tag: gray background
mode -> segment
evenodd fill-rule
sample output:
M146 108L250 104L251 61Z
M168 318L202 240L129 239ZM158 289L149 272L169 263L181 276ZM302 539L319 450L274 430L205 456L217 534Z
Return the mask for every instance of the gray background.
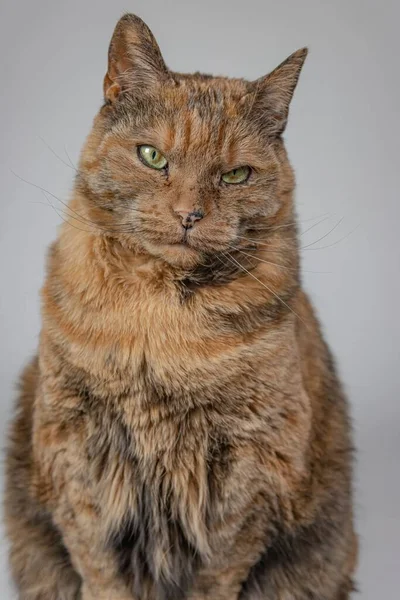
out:
M1 429L3 433L10 413L16 378L23 364L35 350L40 327L38 294L43 278L44 253L49 242L54 238L59 218L39 190L21 181L11 171L67 200L73 176L65 150L74 162L99 104L109 39L117 19L126 11L135 12L147 21L158 39L168 65L180 71L195 70L255 78L267 72L297 48L308 44L310 51L292 107L286 143L298 178L298 210L303 232L303 264L306 271L304 281L316 305L337 359L353 408L358 455L356 479L358 529L361 537L361 556L358 577L362 600L399 599L397 573L400 569L400 483L398 463L400 457L399 390L399 216L399 55L398 40L399 4L393 0L273 0L129 1L83 0L1 0L0 15L1 145L0 149L1 261L0 327ZM1 541L0 599L11 600L5 557L5 543ZM53 155L46 142L67 164Z

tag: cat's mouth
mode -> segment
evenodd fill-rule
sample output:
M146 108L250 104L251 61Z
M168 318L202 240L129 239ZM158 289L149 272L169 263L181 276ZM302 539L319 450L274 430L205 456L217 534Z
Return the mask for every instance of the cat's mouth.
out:
M199 240L196 241L191 234L192 228L187 229L183 229L181 236L176 240L170 242L169 244L167 241L165 245L174 247L183 250L181 251L186 251L190 249L198 251L201 251L201 248L199 248Z
M180 247L184 248L183 249L192 247L192 245L190 242L189 230L185 229L183 232L181 239L171 245L174 245Z
M187 230L184 230L184 231L180 240L177 241L170 244L171 245L184 248L190 247L190 243Z
M152 255L163 259L168 263L186 268L193 267L201 260L202 252L199 248L195 248L190 241L190 237L182 235L180 239L174 240L165 240L162 244L158 241L155 243L147 239L144 245L146 250Z
M234 237L234 231L225 232L219 227L208 229L200 228L196 226L190 228L172 229L167 232L165 236L150 236L143 240L145 248L151 255L164 259L167 263L184 268L191 268L204 263L205 258L227 250Z

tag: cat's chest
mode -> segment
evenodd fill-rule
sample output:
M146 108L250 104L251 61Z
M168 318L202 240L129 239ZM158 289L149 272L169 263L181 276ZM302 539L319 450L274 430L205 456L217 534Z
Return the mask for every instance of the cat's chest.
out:
M201 562L210 556L215 541L209 532L223 518L224 484L234 466L235 458L226 437L211 425L203 411L196 409L183 416L172 415L168 418L159 419L151 412L137 414L128 425L125 419L111 415L103 415L101 428L95 427L88 441L88 449L91 478L97 482L95 492L101 512L101 518L107 538L117 560L122 574L127 577L140 598L146 585L170 587L171 597L179 597L174 585L183 588Z
M225 477L229 472L229 465L236 461L236 456L226 434L216 424L212 423L202 406L189 409L185 413L165 410L161 405L124 411L120 407L114 410L99 408L96 415L92 413L89 421L86 450L90 471L90 480L96 482L97 492L102 498L101 505L104 517L112 521L121 520L121 516L140 514L144 507L150 511L145 520L152 516L161 523L164 518L180 520L185 526L187 533L199 550L206 550L205 525L213 509L210 488L215 477L221 482L223 478L221 468L225 469Z
M104 301L96 312L78 314L80 307L64 316L67 320L79 318L79 324L68 323L66 344L73 365L84 370L105 384L109 383L135 387L146 375L155 389L158 383L168 386L173 393L182 389L202 387L206 377L208 382L231 378L233 371L240 372L244 364L249 362L249 342L253 344L254 352L266 342L261 340L262 335L254 335L250 341L241 330L229 326L225 318L220 316L212 303L205 304L199 294L191 302L183 303L174 295L157 295L156 299L147 297L144 290L132 292L132 296L122 298L119 304ZM69 334L73 324L79 335L71 338Z

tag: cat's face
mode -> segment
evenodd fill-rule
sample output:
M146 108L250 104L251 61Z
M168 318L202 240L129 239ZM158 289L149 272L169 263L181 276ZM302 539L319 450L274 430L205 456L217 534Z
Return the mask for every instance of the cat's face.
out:
M241 80L194 75L180 75L167 70L153 36L137 17L126 16L118 24L110 47L108 72L105 79L105 94L107 101L97 117L82 156L78 184L86 199L89 218L110 235L123 238L124 243L182 267L193 267L212 255L224 253L241 244L250 231L259 229L280 210L286 192L293 187L292 176L280 136L285 126L289 104L305 55L303 51L298 52L267 78L251 83Z

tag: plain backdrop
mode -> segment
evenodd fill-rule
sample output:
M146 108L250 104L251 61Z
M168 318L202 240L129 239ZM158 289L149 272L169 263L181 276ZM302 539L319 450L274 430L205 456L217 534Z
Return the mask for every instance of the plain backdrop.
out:
M10 416L18 373L37 345L40 327L39 290L43 281L45 249L55 235L60 218L39 189L20 180L18 176L66 201L71 189L74 172L69 162L75 163L93 117L101 103L108 44L114 25L124 11L135 12L148 23L158 40L169 67L181 71L201 71L252 78L265 74L298 48L308 44L310 51L292 106L286 140L298 180L297 203L302 232L304 283L316 306L337 360L352 405L357 449L356 508L361 547L358 581L361 600L399 599L398 573L400 569L400 435L399 402L400 375L399 276L400 257L399 138L400 79L398 38L399 4L397 0L203 0L196 2L185 0L67 0L1 0L0 17L0 238L1 287L0 370L1 387L0 410L2 436ZM13 599L6 563L6 542L1 545L0 599ZM55 210L63 205L52 197Z

